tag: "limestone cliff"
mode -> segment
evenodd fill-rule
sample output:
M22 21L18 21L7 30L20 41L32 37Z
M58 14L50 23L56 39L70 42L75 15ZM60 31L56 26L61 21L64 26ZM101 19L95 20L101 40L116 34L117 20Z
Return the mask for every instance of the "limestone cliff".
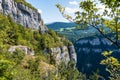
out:
M11 17L13 21L24 26L25 27L34 29L42 31L40 32L42 33L46 33L44 32L48 31L48 29L44 24L40 14L36 9L33 9L27 6L20 2L15 2L15 0L0 0L0 13L5 14L3 15L9 16ZM61 40L62 45L61 43L62 47L58 46L59 47L50 48L48 52L49 52L52 57L53 55L55 59L57 64L58 64L62 61L63 61L67 64L70 61L74 61L76 64L77 59L76 61L76 54L73 46L66 46L66 45L62 43L62 42ZM26 52L28 51L26 46L23 46L22 49L26 50ZM14 45L12 49L13 51L14 49ZM21 48L22 47L16 46L17 47Z
M58 64L62 61L65 62L66 65L69 61L72 61L76 63L77 61L76 55L75 51L74 46L62 46L64 47L59 47L51 48L49 51L50 54L52 54L50 55L54 57L57 64Z
M40 13L36 10L34 10L30 8L27 6L26 6L19 2L15 2L14 0L0 0L0 12L4 14L4 15L8 15L12 17L10 18L14 19L12 20L24 26L30 28L35 29L39 30L38 29L43 33L47 31L48 29L43 23L43 19L42 21Z

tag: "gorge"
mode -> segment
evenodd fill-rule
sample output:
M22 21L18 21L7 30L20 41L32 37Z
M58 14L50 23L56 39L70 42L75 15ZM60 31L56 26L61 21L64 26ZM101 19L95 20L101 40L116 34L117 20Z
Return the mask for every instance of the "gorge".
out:
M111 43L110 41L105 38L101 35L100 34L98 31L93 28L81 29L74 28L74 29L71 27L75 27L77 26L73 25L75 23L68 23L56 22L56 23L47 24L48 28L51 29L55 30L57 32L62 35L63 35L71 41L72 41L75 47L75 50L77 54L77 65L76 65L79 71L84 73L88 75L91 75L92 73L97 71L98 70L100 71L100 75L104 76L107 80L108 74L105 70L105 66L104 66L100 64L101 60L103 60L105 58L102 54L102 52L112 50L114 51L113 56L117 58L118 60L119 58L120 57L116 55L120 53L120 52L117 48L117 47L112 44ZM54 27L56 24L57 23L57 24L58 27ZM71 24L74 26L67 26ZM70 30L65 30L68 28ZM60 30L63 29L62 31ZM52 26L53 25L54 25L53 27ZM108 35L110 35L109 33Z

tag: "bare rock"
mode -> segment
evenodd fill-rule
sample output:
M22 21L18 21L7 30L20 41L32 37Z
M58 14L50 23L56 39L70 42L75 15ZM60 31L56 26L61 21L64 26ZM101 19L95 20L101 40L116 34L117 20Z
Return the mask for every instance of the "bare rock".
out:
M17 3L13 1L15 0L0 0L0 12L7 16L9 16L7 15L11 16L12 20L18 23L19 24L20 24L26 27L34 29L39 30L42 32L40 33L44 33L48 31L48 29L44 24L42 18L41 20L41 16L40 13L36 10L34 10L26 6L21 3Z
M32 51L29 47L25 46L17 45L19 46L11 46L8 51L12 53L15 51L17 50L15 49L20 49L21 50L27 55L34 55L34 51Z

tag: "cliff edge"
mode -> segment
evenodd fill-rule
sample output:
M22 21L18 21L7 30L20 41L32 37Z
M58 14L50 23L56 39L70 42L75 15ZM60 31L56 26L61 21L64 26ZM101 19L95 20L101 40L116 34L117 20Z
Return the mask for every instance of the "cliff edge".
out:
M0 12L5 15L8 16L10 16L13 20L14 21L17 23L22 25L26 27L38 30L42 31L40 32L43 33L47 31L48 31L48 29L44 24L40 14L37 10L36 8L36 10L31 8L30 7L25 5L21 2L17 2L16 0L0 0Z

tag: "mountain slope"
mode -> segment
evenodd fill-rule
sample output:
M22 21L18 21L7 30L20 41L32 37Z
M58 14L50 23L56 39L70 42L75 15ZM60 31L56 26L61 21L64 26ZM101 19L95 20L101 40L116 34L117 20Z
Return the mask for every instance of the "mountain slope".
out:
M74 23L70 23L58 22L54 22L56 23L49 24L47 25L49 29L51 29L55 31L61 35L64 36L74 43L75 41L81 38L83 38L96 35L97 34L99 34L99 32L97 32L97 30L92 27L89 27L85 29L80 29L82 25L80 27L76 27L78 26Z
M24 30L28 28L29 28L31 36L28 39L29 39L36 35L37 39L36 42L40 44L38 44L41 50L42 48L44 52L44 49L50 49L52 48L64 46L67 46L68 54L66 55L69 55L69 52L72 52L68 50L69 45L67 44L71 43L67 40L63 38L63 39L58 36L54 31L49 31L47 27L45 26L41 17L40 13L29 4L23 0L24 1L16 0L1 0L0 6L1 14L5 15L5 17L6 15L9 19L8 23L10 20L11 22L9 26L11 28L12 28L11 25L16 23L20 25L22 25L22 27L26 27L21 30L26 31ZM27 46L33 46L33 44L31 44L31 42L33 40L31 40L27 42L27 39L24 37L26 36L28 36L26 35L30 33L24 34L22 34L22 31L18 33L22 35L20 36L24 36L20 38L23 38L21 39L26 39L25 42L24 41L19 42L12 40L15 42L14 45L25 45L30 44L30 45ZM19 37L16 37L16 34L13 32L15 34L16 40L20 41L19 40ZM16 26L12 29L14 30L14 28L15 28L17 32ZM3 17L2 15L0 16ZM38 34L41 33L43 34ZM18 27L20 27L19 25ZM40 43L41 41L41 45ZM50 50L46 50L48 51ZM35 46L34 47L35 49Z
M71 23L61 22L53 22L55 23L47 24L47 26L49 29L58 30L61 28L73 27L77 25L75 23Z
M57 80L63 79L63 80L67 78L67 77L72 75L68 74L73 72L73 70L76 74L80 74L77 70L72 68L75 67L76 61L76 54L74 48L74 47L70 41L63 37L61 37L55 32L51 30L48 30L46 26L44 24L39 13L35 11L29 7L18 1L19 2L14 2L14 0L0 0L0 12L1 10L0 17L0 73L0 80L11 80L15 79L22 80L41 80L46 79L44 80L51 79L59 79ZM35 55L25 55L25 53L26 49L28 49L35 52ZM12 47L17 47L15 46L19 47L11 53L7 50ZM64 72L69 76L64 76ZM68 65L72 65L72 67L66 66ZM23 46L27 46L27 48L23 48L25 47ZM60 70L61 68L61 71L62 72L59 72ZM59 67L59 71L57 70ZM22 49L19 48L22 47ZM26 52L29 53L29 52L30 51ZM66 69L64 70L62 70L62 69ZM17 9L17 14L16 12ZM74 77L75 73L73 76ZM57 77L55 76L58 75Z
M100 75L104 76L107 80L109 75L105 70L105 66L100 65L100 61L104 59L104 58L101 53L105 51L109 51L112 50L116 52L112 53L114 54L112 55L118 59L120 59L118 55L120 52L115 46L110 43L110 41L109 41L102 36L100 34L97 30L92 27L91 27L84 29L78 29L69 28L69 30L65 27L61 32L60 28L55 27L57 28L54 29L53 27L53 31L54 30L58 33L65 36L67 38L73 42L74 42L75 49L77 54L77 67L79 71L84 73L88 75L87 76L92 74L92 73L97 71L98 68L100 71ZM108 28L105 28L106 32L108 31ZM109 36L112 34L105 34ZM61 28L63 28L62 26Z

